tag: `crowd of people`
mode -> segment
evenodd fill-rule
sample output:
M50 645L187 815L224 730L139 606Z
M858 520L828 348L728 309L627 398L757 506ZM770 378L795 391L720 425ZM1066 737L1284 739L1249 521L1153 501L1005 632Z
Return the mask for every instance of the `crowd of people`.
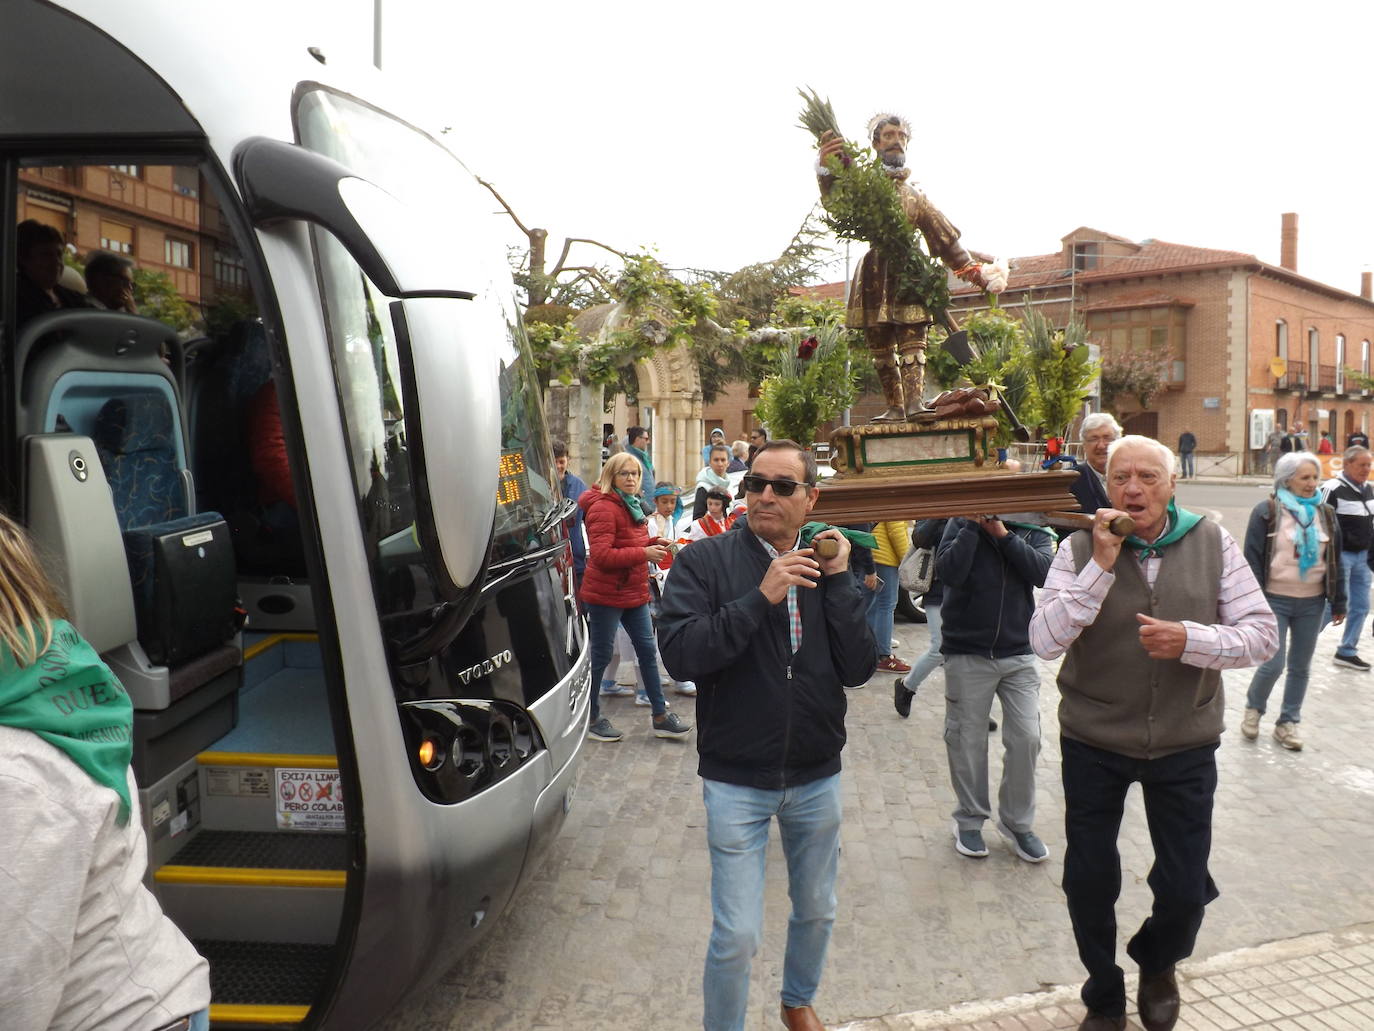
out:
M712 923L703 982L706 1028L743 1027L752 959L762 936L763 858L771 820L778 820L792 899L780 996L782 1020L793 1030L821 1028L813 1007L834 916L846 694L880 672L892 672L894 711L906 719L922 685L943 666L945 747L952 793L951 840L957 854L976 861L991 853L983 832L989 819L1018 859L1040 864L1052 851L1036 828L1035 770L1041 746L1039 659L1062 659L1056 678L1065 816L1063 888L1085 978L1083 1031L1126 1028L1126 981L1116 955L1116 905L1121 879L1117 840L1129 785L1140 783L1156 861L1149 878L1154 905L1126 946L1140 970L1136 1007L1147 1031L1173 1028L1180 1008L1174 965L1192 953L1207 904L1219 894L1208 867L1223 711L1220 670L1253 667L1240 734L1255 742L1276 681L1285 680L1272 738L1286 751L1302 751L1302 708L1317 636L1327 624L1341 626L1336 666L1367 673L1355 647L1368 616L1374 524L1370 450L1358 443L1346 449L1340 474L1322 483L1322 460L1312 451L1286 451L1273 465L1273 490L1253 510L1243 542L1179 504L1173 494L1184 465L1174 450L1146 436L1126 435L1110 415L1098 413L1083 422L1084 460L1073 491L1094 527L1063 538L1024 513L829 527L808 519L819 492L815 457L791 441L750 440L738 491L730 491L731 449L719 431L702 447L703 468L690 488L655 483L643 522L632 515L642 480L653 468L631 447L580 501L587 522L605 512L587 551L587 568L634 568L634 595L589 598L595 678L604 676L616 620L631 631L621 650L637 655L640 682L661 720L658 663L696 698L697 740L711 862ZM930 647L910 665L898 655L891 617L900 566L908 547L934 550L934 574L924 599ZM993 700L1000 702L1003 762L995 808L990 795L988 757ZM596 706L589 734L598 741L620 740ZM1134 520L1135 532L1119 537L1110 527L1121 514ZM827 559L814 546L819 536L839 542ZM628 436L644 451L648 434L634 426Z

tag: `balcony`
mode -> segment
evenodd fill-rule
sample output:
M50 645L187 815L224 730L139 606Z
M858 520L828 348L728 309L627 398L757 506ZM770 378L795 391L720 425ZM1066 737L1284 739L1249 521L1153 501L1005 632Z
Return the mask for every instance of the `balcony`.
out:
M1317 382L1312 389L1324 393L1335 393L1337 386L1337 366L1322 364L1317 367L1318 371Z
M1307 388L1307 365L1303 361L1287 360L1285 375L1275 378L1275 390L1285 391L1304 392Z

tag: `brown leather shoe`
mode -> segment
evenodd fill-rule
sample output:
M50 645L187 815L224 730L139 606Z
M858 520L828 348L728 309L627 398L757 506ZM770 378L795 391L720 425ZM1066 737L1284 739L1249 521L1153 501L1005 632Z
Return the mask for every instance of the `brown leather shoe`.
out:
M825 1031L824 1027L811 1006L789 1007L784 1004L780 1006L781 1021L791 1031Z
M1115 1017L1109 1016L1089 1010L1079 1026L1079 1031L1126 1031L1128 1026L1127 1019L1124 1015Z
M1180 1002L1174 967L1170 966L1163 971L1153 974L1141 972L1137 1000L1139 1018L1146 1031L1171 1031L1179 1018Z

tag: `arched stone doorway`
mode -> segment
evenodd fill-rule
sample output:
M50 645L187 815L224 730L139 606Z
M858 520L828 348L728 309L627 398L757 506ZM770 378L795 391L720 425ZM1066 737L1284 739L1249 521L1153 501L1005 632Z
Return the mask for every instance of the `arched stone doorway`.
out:
M617 434L623 435L626 422L645 425L652 433L651 453L657 478L681 485L691 485L700 467L700 450L703 438L701 385L696 363L686 347L656 347L649 357L635 365L639 388L637 405L630 414L613 420L606 412L604 388L575 381L570 385L551 384L545 401L550 434L568 443L570 466L589 482L599 473L603 422L614 422ZM631 317L620 303L594 306L576 315L572 324L584 339L603 341L633 318L637 328L651 339L663 339L663 324L651 310L640 309Z

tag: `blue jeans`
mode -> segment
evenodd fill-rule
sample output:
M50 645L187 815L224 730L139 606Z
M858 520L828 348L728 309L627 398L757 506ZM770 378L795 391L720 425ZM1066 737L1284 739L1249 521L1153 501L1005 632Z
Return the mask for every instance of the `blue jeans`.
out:
M1357 654L1359 640L1365 620L1369 613L1371 578L1371 571L1367 563L1369 551L1350 552L1342 551L1340 557L1341 569L1346 588L1348 610L1341 641L1336 650L1338 656L1350 657ZM1330 622L1331 613L1328 605L1323 616L1322 629Z
M1269 696L1280 674L1287 667L1283 700L1278 721L1297 723L1308 683L1311 660L1322 624L1325 602L1324 597L1296 598L1267 594L1265 596L1277 620L1279 646L1278 651L1254 672L1247 695L1247 707L1264 713ZM1291 651L1287 645L1291 633Z
M891 654L894 625L894 614L899 583L897 567L875 563L876 574L883 583L874 591L862 590L867 599L866 619L875 639L878 659Z
M639 663L641 681L650 700L653 716L661 716L668 710L662 691L658 668L654 634L648 604L626 609L588 603L586 607L590 627L592 688L590 717L593 723L599 718L599 685L615 651L616 626L623 625L629 636Z
M190 1015L189 1031L209 1031L209 1026L208 1007L196 1013Z
M912 671L905 677L904 682L907 689L914 692L929 674L944 663L944 657L941 652L942 632L942 622L939 604L934 605L927 603L925 607L926 623L930 636L930 642L927 651L921 655L913 665Z
M702 781L712 870L711 891L713 922L703 977L705 1031L742 1031L746 1022L750 968L762 936L766 853L771 819L776 815L787 865L792 909L788 925L781 1000L787 1006L810 1005L817 991L836 910L835 886L842 809L839 773L817 781L780 790L759 789L710 780Z
M1181 466L1181 476L1184 478L1190 478L1195 476L1195 465L1194 452L1180 452Z

